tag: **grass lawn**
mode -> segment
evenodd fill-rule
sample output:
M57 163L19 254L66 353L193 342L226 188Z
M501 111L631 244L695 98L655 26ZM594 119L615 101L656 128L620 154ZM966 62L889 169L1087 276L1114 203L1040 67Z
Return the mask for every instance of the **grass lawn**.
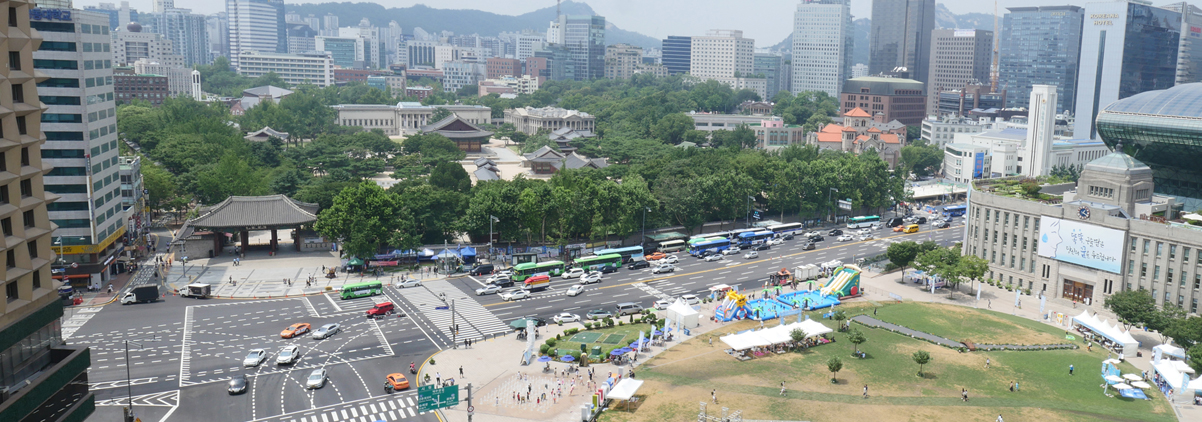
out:
M868 341L858 347L869 355L866 359L851 358L852 346L845 333L834 333L836 343L819 346L803 352L767 356L740 363L722 351L718 335L759 326L759 322L743 321L711 334L699 335L655 357L640 368L639 377L647 382L640 391L640 401L630 410L609 411L602 418L606 421L647 421L695 419L699 401L709 402L710 391L716 389L720 405L710 405L711 416L724 407L741 411L745 419L836 421L854 420L895 421L994 421L999 413L1009 420L1074 421L1175 421L1165 397L1150 392L1151 401L1106 397L1102 392L1100 370L1106 351L1067 350L1020 352L985 352L963 353L890 332L852 324L864 333ZM939 321L955 308L916 303L879 306L878 317L889 316L893 322L913 327L917 321ZM911 356L914 351L925 350L933 357L921 378ZM833 356L841 357L844 367L833 385L825 362ZM1017 331L1032 331L1034 338L1059 332L1053 327L1024 327L1016 321ZM1002 318L984 311L960 313L967 319ZM960 400L961 388L969 389L970 402ZM988 334L1000 320L981 324ZM785 381L789 396L780 397L780 382ZM965 328L956 328L974 338L985 338ZM867 383L871 398L863 399L860 392ZM1018 381L1019 392L1009 392L1009 383ZM931 323L931 326L962 326L953 322ZM1133 366L1123 364L1123 372L1138 373ZM1077 368L1073 377L1067 374L1070 363ZM984 368L985 358L991 359L991 368ZM834 328L834 321L818 320ZM707 343L714 336L714 346Z
M605 358L614 349L628 346L633 342L638 340L639 332L643 331L646 336L650 335L652 328L650 324L637 323L607 328L582 331L572 336L565 336L558 341L555 347L561 356L573 351L580 351L581 340L586 341L587 350L590 354L594 346L600 346Z
M877 319L962 342L967 340L983 344L1057 344L1069 342L1061 329L1032 320L989 310L976 309L959 306L918 302L896 303L877 308Z

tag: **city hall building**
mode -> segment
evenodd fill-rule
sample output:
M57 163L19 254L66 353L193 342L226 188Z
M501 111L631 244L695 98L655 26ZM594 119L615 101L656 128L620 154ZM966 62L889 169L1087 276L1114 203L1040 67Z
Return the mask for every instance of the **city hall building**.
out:
M1114 152L1086 164L1077 183L1043 187L1046 195L1036 200L1022 196L1013 181L991 180L976 182L970 192L963 253L980 256L990 263L987 277L1047 295L1089 304L1101 302L1108 296L1124 290L1144 289L1152 293L1158 304L1173 303L1192 314L1198 314L1202 290L1202 227L1176 222L1181 206L1174 197L1154 193L1153 170L1145 164L1121 152Z

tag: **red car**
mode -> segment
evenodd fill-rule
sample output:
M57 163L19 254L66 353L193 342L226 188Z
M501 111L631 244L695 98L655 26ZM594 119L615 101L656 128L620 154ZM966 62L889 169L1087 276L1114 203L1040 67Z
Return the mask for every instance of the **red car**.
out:
M366 315L369 317L376 317L388 315L393 313L395 308L393 303L389 302L383 302L377 304L372 308L366 311Z

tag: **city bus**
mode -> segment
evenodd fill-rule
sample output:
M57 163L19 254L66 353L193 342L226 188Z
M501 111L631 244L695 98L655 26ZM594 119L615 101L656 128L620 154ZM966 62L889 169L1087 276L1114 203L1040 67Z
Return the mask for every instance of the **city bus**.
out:
M668 253L672 253L681 251L686 249L687 245L684 240L669 240L671 241L666 241L659 244L658 247L659 252Z
M612 254L617 254L621 256L624 263L629 262L636 256L640 258L644 256L644 251L642 246L632 246L628 247L624 247L607 249L597 250L593 253L598 256Z
M880 222L880 217L875 215L871 216L852 217L847 220L847 229L865 228L869 228Z
M689 238L687 242L690 247L695 244L701 242L710 240L715 234L711 234L709 235L695 235Z
M967 206L965 205L951 205L943 207L942 215L945 217L962 216L966 214Z
M515 266L513 275L511 276L511 280L517 282L522 282L528 278L535 275L547 275L557 277L563 274L565 270L565 263L557 260L553 260L535 263L525 263Z
M689 253L694 256L698 256L708 251L719 253L729 248L731 241L723 237L715 237L690 245Z
M758 229L735 229L721 234L730 240L735 241L739 240L739 235L743 233L747 233L756 232Z
M788 223L784 224L767 227L769 228L767 229L779 236L794 235L802 233L803 228L801 223Z
M738 235L738 243L740 247L747 247L763 243L768 239L773 237L774 233L772 231L764 230L763 231L749 232L743 232Z
M364 282L344 285L341 290L340 294L340 298L344 300L348 299L372 296L382 294L382 283L378 281L371 282Z
M587 272L596 271L600 271L600 267L607 266L620 267L622 264L622 259L621 255L615 254L607 254L605 255L598 255L582 257L575 260L574 262L576 266L582 268Z

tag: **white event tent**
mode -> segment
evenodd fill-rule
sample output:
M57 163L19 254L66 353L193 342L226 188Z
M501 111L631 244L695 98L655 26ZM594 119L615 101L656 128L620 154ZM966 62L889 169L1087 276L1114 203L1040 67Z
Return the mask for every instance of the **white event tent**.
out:
M1077 316L1073 317L1073 323L1079 325L1088 329L1094 333L1101 336L1122 347L1119 351L1125 353L1129 353L1135 351L1138 347L1138 342L1126 331L1121 328L1121 324L1110 325L1108 321L1099 321L1096 317L1089 315L1089 311L1085 311Z

